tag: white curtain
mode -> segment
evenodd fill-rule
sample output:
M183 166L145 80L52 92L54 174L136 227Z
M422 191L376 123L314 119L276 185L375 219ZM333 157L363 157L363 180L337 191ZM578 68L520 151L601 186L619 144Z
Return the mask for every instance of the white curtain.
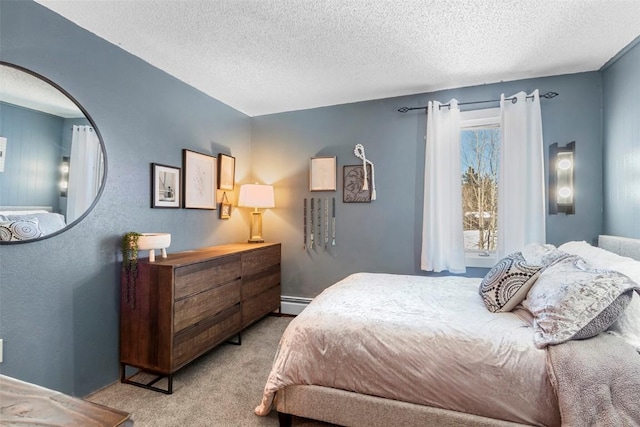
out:
M545 219L545 191L542 128L540 101L537 89L528 97L523 91L509 98L516 98L515 103L501 95L501 120L502 142L500 157L498 201L498 230L497 253L498 259L517 251L528 243L542 243L546 242Z
M99 191L103 175L104 163L101 149L97 135L91 126L77 126L73 126L69 174L67 208L67 223L73 222L85 212L93 202Z
M449 107L442 107L438 101L429 101L427 109L427 121L424 198L421 265L422 270L438 272L448 270L453 273L465 273L465 266L462 207L460 140L460 113L456 99L449 101Z

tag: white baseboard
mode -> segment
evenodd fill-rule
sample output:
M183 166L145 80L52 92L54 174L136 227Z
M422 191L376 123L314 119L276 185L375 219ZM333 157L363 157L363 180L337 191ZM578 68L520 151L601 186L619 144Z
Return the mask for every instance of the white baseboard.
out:
M281 313L291 315L297 315L301 313L312 300L311 298L296 297L286 296L281 296Z

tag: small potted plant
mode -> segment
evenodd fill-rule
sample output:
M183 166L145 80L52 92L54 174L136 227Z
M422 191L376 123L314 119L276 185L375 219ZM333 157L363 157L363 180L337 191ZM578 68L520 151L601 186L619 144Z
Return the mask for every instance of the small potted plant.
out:
M138 267L137 263L138 259L138 240L142 233L132 232L126 232L122 238L121 245L121 250L123 259L122 264L122 270L126 284L126 288L125 299L132 309L135 309L136 303L136 282L138 274Z

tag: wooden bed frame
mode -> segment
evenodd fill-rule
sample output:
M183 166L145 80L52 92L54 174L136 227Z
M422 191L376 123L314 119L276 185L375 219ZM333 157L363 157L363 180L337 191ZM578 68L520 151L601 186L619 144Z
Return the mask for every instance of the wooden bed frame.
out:
M428 426L451 427L455 426L476 427L501 426L524 426L522 424L478 416L450 410L420 405L315 385L291 385L276 392L275 407L278 413L281 427L291 426L292 415L344 426L363 427L412 426ZM598 246L614 253L640 260L640 239L601 235L598 240Z

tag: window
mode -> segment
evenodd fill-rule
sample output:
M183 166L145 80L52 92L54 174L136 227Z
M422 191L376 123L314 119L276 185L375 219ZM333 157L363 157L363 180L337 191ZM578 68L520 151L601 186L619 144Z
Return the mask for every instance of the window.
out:
M461 112L461 167L462 203L465 252L465 264L469 267L491 267L496 263L497 221L500 147L501 145L500 108Z

